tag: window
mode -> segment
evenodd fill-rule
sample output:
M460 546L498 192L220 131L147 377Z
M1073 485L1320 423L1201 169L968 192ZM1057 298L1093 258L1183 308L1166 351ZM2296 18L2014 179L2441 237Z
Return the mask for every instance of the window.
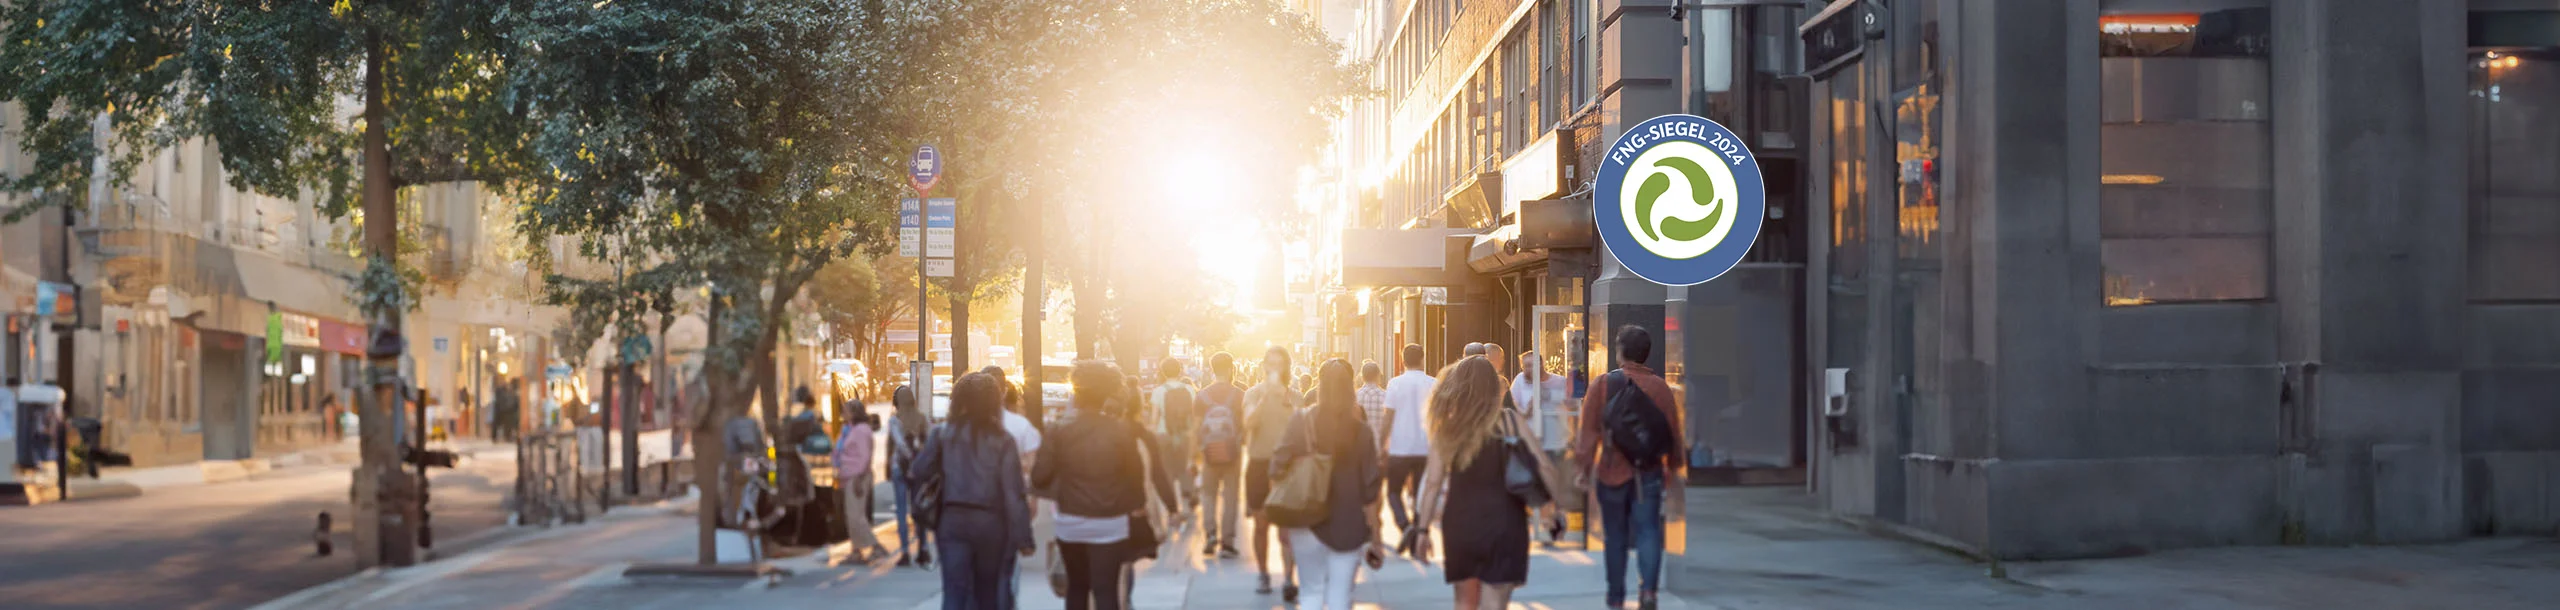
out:
M2243 8L2194 13L2162 14L2104 9L2100 22L2102 67L2100 229L2107 306L2265 299L2269 295L2271 200L2269 33L2267 8Z
M1543 132L1547 127L1562 119L1561 109L1564 90L1560 78L1560 60L1567 42L1563 37L1562 3L1558 0L1546 0L1538 10L1539 26L1537 41L1538 55L1536 69L1538 76L1538 119L1531 129L1533 133Z
M2470 130L2469 299L2486 302L2560 302L2560 138L2552 135L2560 132L2560 36L2560 11L2484 11L2471 14L2474 49L2469 62Z
M1568 106L1577 110L1594 97L1597 73L1597 52L1593 45L1592 5L1597 0L1566 0L1572 3L1571 33L1572 41L1571 47L1574 88Z
M1861 61L1833 74L1819 86L1828 88L1828 96L1816 95L1815 99L1828 101L1818 137L1824 139L1829 216L1826 309L1827 344L1824 353L1828 368L1864 367L1868 311L1867 259L1869 130L1866 86L1868 65Z

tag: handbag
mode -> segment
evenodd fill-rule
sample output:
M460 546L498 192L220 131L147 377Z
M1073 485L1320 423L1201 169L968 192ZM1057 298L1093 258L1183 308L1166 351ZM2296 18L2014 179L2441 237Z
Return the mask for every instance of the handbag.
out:
M1299 428L1301 453L1281 466L1263 510L1271 522L1284 527L1305 528L1322 523L1328 515L1328 499L1334 465L1332 456L1315 451L1312 437L1316 427L1303 410L1295 418L1292 425Z
M1518 432L1517 414L1505 414L1503 421L1503 435L1500 441L1505 458L1504 483L1506 490L1529 506L1535 507L1547 504L1553 495L1548 485L1548 479L1538 454Z
M944 473L938 467L915 484L911 493L911 519L924 531L938 531L940 513L943 505L943 495ZM936 428L926 441L931 444L945 444L948 438L943 429Z
M1056 596L1063 598L1067 596L1068 580L1067 574L1058 545L1054 540L1046 544L1047 574L1050 587Z

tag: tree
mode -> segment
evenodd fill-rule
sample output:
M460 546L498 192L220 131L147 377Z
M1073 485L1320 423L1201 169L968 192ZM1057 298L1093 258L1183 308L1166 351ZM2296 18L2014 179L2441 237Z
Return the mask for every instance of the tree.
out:
M399 315L413 303L417 276L399 268L395 193L403 187L469 179L501 184L521 164L521 118L506 87L518 50L504 34L522 0L468 1L389 0L320 2L65 0L17 0L0 6L0 102L18 102L28 111L19 144L35 156L33 171L0 180L12 192L45 194L5 211L10 223L55 206L75 206L93 177L122 185L148 157L175 143L201 138L215 142L232 187L284 199L317 192L333 217L362 209L367 268L355 287L376 331L400 328ZM356 477L358 562L402 565L413 561L418 483L400 472L393 433L393 385L383 383L369 400L360 397L362 462ZM378 369L395 365L400 344L382 342L372 361ZM106 176L92 176L92 159L103 160ZM352 123L343 116L346 101L359 112Z
M871 360L867 363L876 370L888 370L886 336L889 326L913 316L915 302L911 295L915 294L916 263L914 259L889 255L872 258L871 266L875 280L875 291L882 297L873 301L866 329Z
M886 294L870 259L859 256L849 256L831 263L812 278L808 291L813 310L822 322L829 326L834 334L826 339L830 347L847 342L854 342L857 358L868 352L872 317L880 308L880 301L891 296Z
M819 269L882 236L902 181L896 174L904 154L894 137L895 93L916 82L903 54L940 16L906 0L779 0L708 2L632 0L608 3L546 2L531 9L518 36L535 51L514 85L528 100L535 129L529 145L547 166L531 178L521 221L532 235L592 235L630 228L675 274L701 278L709 287L704 377L711 397L692 425L697 438L717 438L720 424L741 413L759 390L775 406L782 395L771 359L790 304ZM714 561L712 533L724 493L702 494L699 559ZM695 480L718 481L727 459L718 443L700 443Z

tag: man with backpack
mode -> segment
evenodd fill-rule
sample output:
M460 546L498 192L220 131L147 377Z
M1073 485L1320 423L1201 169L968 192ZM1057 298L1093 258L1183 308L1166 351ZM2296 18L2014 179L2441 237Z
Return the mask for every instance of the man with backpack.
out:
M1243 449L1244 388L1235 382L1235 361L1229 353L1218 352L1209 359L1215 380L1196 394L1194 401L1199 413L1199 422L1192 438L1197 439L1205 499L1201 502L1200 515L1208 541L1202 553L1232 558L1240 554L1234 544L1241 510L1240 485Z
M1618 329L1614 342L1618 368L1595 383L1586 396L1574 448L1575 461L1597 488L1599 516L1604 530L1608 608L1621 607L1626 597L1626 562L1630 549L1636 553L1640 571L1639 609L1655 610L1661 581L1666 515L1685 514L1681 455L1685 454L1677 398L1664 380L1646 365L1654 345L1649 331L1631 324Z

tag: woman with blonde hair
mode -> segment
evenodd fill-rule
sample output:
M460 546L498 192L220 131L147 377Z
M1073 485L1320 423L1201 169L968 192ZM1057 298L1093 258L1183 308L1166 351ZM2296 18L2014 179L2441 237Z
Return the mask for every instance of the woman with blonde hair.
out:
M1432 450L1424 473L1418 523L1438 523L1442 531L1441 550L1446 581L1453 585L1457 610L1507 608L1511 592L1527 580L1530 539L1528 521L1531 510L1551 504L1542 500L1536 507L1506 486L1506 470L1514 456L1528 456L1540 474L1554 471L1534 449L1512 445L1527 442L1516 411L1502 407L1506 386L1493 365L1482 356L1470 356L1442 370L1427 409Z

